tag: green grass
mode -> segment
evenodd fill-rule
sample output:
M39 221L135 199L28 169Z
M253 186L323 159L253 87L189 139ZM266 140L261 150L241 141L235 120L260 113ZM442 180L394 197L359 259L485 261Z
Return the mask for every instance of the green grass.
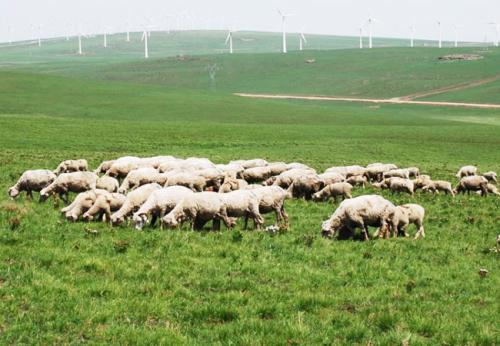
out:
M320 222L330 216L336 206L290 199L286 205L292 223L288 233L277 235L242 230L241 224L234 231L206 232L146 230L138 233L129 227L112 228L103 224L70 223L61 218L59 208L51 201L41 204L23 198L11 203L5 193L0 194L0 344L9 344L241 344L399 344L408 339L411 345L494 345L500 343L497 316L500 309L498 263L499 255L488 251L494 245L500 219L498 198L473 196L446 197L417 194L414 198L372 190L355 189L355 195L378 192L398 204L416 202L427 208L425 240L400 239L367 242L327 240L320 237ZM481 170L500 170L498 159L500 111L392 105L370 106L344 103L250 100L231 96L228 92L245 85L254 90L278 90L288 85L292 91L305 92L320 76L320 68L334 76L328 66L336 66L354 56L350 51L318 52L317 72L309 80L293 67L305 57L297 54L269 56L276 61L257 70L261 77L273 69L290 72L280 78L258 78L240 82L225 71L241 66L240 74L251 78L245 63L264 64L259 55L224 57L218 93L196 84L196 69L215 57L203 56L185 66L168 59L148 62L127 62L75 64L65 71L50 71L45 64L35 64L29 69L0 72L0 191L6 191L26 168L53 168L61 159L86 157L94 168L101 160L127 155L150 155L203 156L222 163L237 158L261 157L269 160L300 161L319 169L342 164L366 164L377 161L393 162L402 166L417 166L434 177L453 181L458 166L477 163ZM477 64L434 65L434 52L423 49L414 52L429 59L420 66L406 50L373 50L380 59L406 55L412 62L408 67L396 66L384 83L380 70L372 89L350 82L347 69L338 78L347 82L343 89L387 97L395 93L398 83L404 92L418 91L430 77L429 87L492 74L497 52ZM157 75L164 68L175 76L172 82ZM414 68L415 81L397 76ZM478 269L487 268L490 275L480 280ZM368 72L351 72L353 81ZM329 90L329 84L323 81L317 89ZM309 84L292 83L293 75ZM88 228L99 230L95 237L84 230ZM363 65L375 64L367 54ZM268 214L266 225L274 219Z

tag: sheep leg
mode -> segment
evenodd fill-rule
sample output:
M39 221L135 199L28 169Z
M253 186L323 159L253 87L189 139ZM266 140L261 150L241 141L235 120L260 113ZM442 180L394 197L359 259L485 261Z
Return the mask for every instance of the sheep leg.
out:
M425 238L425 234L423 225L420 223L419 222L418 229L418 230L416 234L414 239L416 239L421 238L419 237Z
M363 225L364 239L366 241L370 240L369 239L368 227L367 225Z
M213 220L212 225L212 230L215 231L220 231L220 223L221 219L217 217L216 216ZM227 224L226 225L227 227Z
M60 198L63 200L66 205L70 202L68 200L68 196L67 192L62 192L60 193L59 194Z
M284 205L285 204L283 204L280 209L280 214L284 221L284 225L287 230L289 227L289 219L288 215L285 210Z
M31 190L29 188L26 192L28 197L32 200L33 199L33 195Z
M280 225L281 221L281 216L282 216L281 212L281 208L276 207L275 209L274 207L276 222L275 220L275 225L278 226Z
M151 227L155 227L157 220L159 215L158 212L153 212L151 221L150 225Z
M248 226L248 215L245 215L244 222L244 230L247 230ZM254 226L255 228L255 224L254 222Z

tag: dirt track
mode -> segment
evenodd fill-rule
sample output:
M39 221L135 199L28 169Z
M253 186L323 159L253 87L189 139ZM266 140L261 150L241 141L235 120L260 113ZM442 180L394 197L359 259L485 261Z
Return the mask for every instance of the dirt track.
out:
M407 104L424 105L446 107L480 108L485 109L500 109L500 104L487 104L471 103L449 102L423 101L406 100L404 97L400 98L384 99L358 98L337 97L319 96L310 96L288 95L262 94L240 93L235 93L234 95L251 98L272 99L282 99L301 100L324 101L360 102L363 103L386 104Z

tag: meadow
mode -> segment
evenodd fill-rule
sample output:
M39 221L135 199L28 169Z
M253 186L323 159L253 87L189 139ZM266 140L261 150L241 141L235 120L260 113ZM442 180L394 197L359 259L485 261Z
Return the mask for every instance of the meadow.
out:
M234 230L192 232L185 229L169 231L147 228L143 231L97 223L71 223L63 219L52 199L43 204L23 198L11 202L5 192L25 169L54 168L63 159L85 157L94 168L100 161L126 155L167 155L208 157L215 162L258 157L272 161L303 162L319 170L335 165L393 162L401 166L416 166L433 177L455 182L454 173L464 164L477 164L482 171L500 171L500 114L498 110L294 101L249 100L231 95L233 91L394 97L496 76L500 51L489 48L483 60L472 62L438 63L439 55L453 50L381 48L369 52L347 49L294 52L286 56L264 52L230 56L189 48L187 61L169 57L140 61L138 56L120 55L109 60L94 56L73 59L67 56L53 57L47 52L68 43L57 41L28 57L26 48L0 50L0 173L0 246L0 344L228 344L263 345L285 344L432 345L500 345L500 331L496 320L500 309L499 254L491 252L500 224L500 199L495 196L434 196L418 193L413 197L369 189L355 189L355 195L378 193L398 204L414 202L426 207L426 238L418 241L403 238L365 242L330 240L320 237L320 223L334 212L336 204L288 200L286 206L292 227L279 235L243 230L240 223ZM438 100L500 102L497 81L477 87L431 96ZM205 65L216 62L219 66L216 89L211 87ZM490 271L483 279L478 274L480 267ZM316 64L304 64L306 58L316 58ZM463 53L484 48L460 48ZM271 224L274 218L268 214L265 225Z

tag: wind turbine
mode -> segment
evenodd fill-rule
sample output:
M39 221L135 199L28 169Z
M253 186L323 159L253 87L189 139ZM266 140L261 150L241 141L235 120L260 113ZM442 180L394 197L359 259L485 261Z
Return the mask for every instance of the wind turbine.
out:
M130 42L130 35L129 24L130 23L126 22L126 42Z
M38 46L41 47L42 45L41 41L42 25L39 25L38 28Z
M82 55L83 54L82 49L82 38L81 29L78 34L78 55Z
M233 54L233 35L234 31L230 30L229 29L226 39L225 44L226 46L229 42L229 53L232 54Z
M302 30L301 33L299 35L299 50L302 51L303 51L305 43L306 44L307 44L307 40Z
M413 48L414 46L414 42L416 29L414 24L413 23L410 27L411 32L410 47Z
M107 48L108 44L107 46L107 32L105 27L103 37L103 48Z
M286 18L293 16L293 14L288 14L282 13L278 8L278 12L279 14L282 18L282 27L283 43L282 53L287 53L287 49L286 32Z
M500 32L500 23L498 22L492 22L487 24L492 25L495 27L496 35L496 39L494 43L494 44L497 48L499 46Z
M373 23L380 23L378 20L372 17L369 17L367 21L369 29L369 47L370 49L373 48Z
M439 42L438 44L439 48L442 48L442 25L441 21L439 21L437 22L439 29Z
M148 31L146 27L145 26L141 40L142 41L144 41L144 58L147 59L149 58L148 37L149 39Z
M360 26L359 29L359 48L362 49L363 49L363 26Z
M458 48L458 29L459 29L458 25L454 25L455 40L454 44L455 48Z

